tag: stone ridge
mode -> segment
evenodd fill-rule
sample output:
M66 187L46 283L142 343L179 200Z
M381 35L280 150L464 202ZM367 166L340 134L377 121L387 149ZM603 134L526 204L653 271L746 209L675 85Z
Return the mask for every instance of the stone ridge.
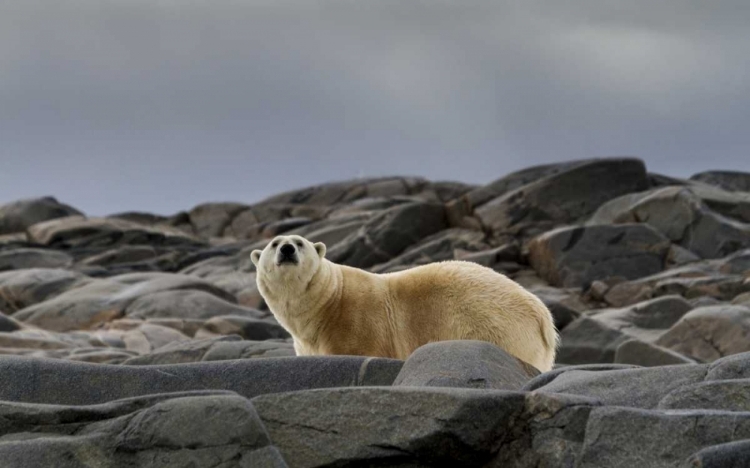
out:
M750 454L750 173L716 170L681 179L652 173L637 158L601 158L530 167L481 186L411 177L387 177L336 182L274 195L258 203L208 202L168 217L133 211L94 219L52 197L11 201L0 209L0 466L225 467L467 466L482 467L745 467ZM288 332L275 321L258 292L249 253L283 232L327 244L329 259L382 274L442 260L469 260L501 272L536 294L551 310L562 339L554 370L543 373L486 342L448 341L425 344L404 361L362 356L296 357Z

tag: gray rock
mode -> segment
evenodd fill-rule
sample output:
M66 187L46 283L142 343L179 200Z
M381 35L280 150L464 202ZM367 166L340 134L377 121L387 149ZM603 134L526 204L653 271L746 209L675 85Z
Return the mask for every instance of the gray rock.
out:
M209 337L219 335L238 335L247 340L259 341L271 339L280 339L290 338L290 334L279 324L275 321L250 318L245 316L227 315L212 318L206 321L202 327L196 333L196 338Z
M706 380L714 380L743 379L750 378L750 352L746 352L728 356L717 360L710 365Z
M385 388L333 389L256 397L252 401L268 431L273 445L278 447L289 466L302 467L347 465L430 466L482 466L491 460L503 435L508 433L513 420L522 414L525 404L524 394L466 389L395 387Z
M703 381L707 371L707 365L676 365L659 367L596 371L574 370L568 370L560 373L550 382L536 389L540 392L551 393L566 393L584 396L596 399L607 405L623 406L650 409L656 407L662 398L674 390L683 386Z
M112 249L83 258L78 265L93 266L91 265L109 267L114 265L138 262L155 258L161 253L152 246L138 245L133 246L129 245L124 245L116 248Z
M410 355L393 384L395 386L450 387L486 389L518 390L540 372L532 366L510 355L500 348L490 343L470 340L457 340L431 343L419 347Z
M750 283L746 282L744 277L737 275L729 275L715 274L710 276L696 277L681 277L669 278L656 282L653 288L653 294L656 296L678 294L690 299L694 299L702 297L707 297L722 301L728 301L740 294L750 290Z
M144 323L134 329L130 330L123 334L122 339L126 346L126 349L142 354L148 353L174 342L185 342L191 340L187 336L172 328L158 325L151 323Z
M73 258L62 252L46 249L24 248L0 251L0 271L25 269L34 268L66 268L71 266L73 262Z
M121 219L126 221L140 223L140 224L151 225L166 222L168 218L164 216L154 214L145 212L133 211L126 212L122 212L106 216L109 218Z
M629 336L598 321L585 316L577 319L571 323L560 332L561 344L558 350L556 361L567 364L581 364L610 363L614 362L615 353L619 345L631 338Z
M721 263L719 269L722 273L742 275L750 271L750 249L744 249L746 250L739 251L725 258Z
M239 336L228 336L208 339L199 339L187 341L176 341L166 345L155 351L145 355L133 357L123 362L126 365L160 365L198 362L202 361L205 355L212 347L221 342L229 342L242 340Z
M117 245L170 245L199 246L204 245L200 240L178 229L163 225L148 226L119 219L111 218L88 218L81 216L68 216L70 217L55 219L35 224L27 229L30 241L51 247L66 248L102 248L113 247Z
M657 340L656 344L669 348L703 362L710 362L724 356L750 351L750 308L739 306L728 305L697 308L685 315L667 332Z
M61 203L52 197L41 197L43 198L25 199L0 206L0 235L25 231L29 227L35 224L43 221L75 215L81 215L82 213L70 206Z
M609 327L620 331L644 341L651 342L657 339L693 308L689 302L678 296L664 296L637 304L623 309L604 310L592 316L593 320L599 321Z
M556 288L544 286L545 287L534 287L528 288L530 292L536 295L548 308L552 314L556 328L562 330L575 320L581 316L581 312L587 309L587 306L580 301L579 295L580 291L576 289L570 290L564 290Z
M122 363L126 365L159 365L209 361L222 361L238 359L246 359L280 357L290 357L296 355L292 343L277 340L255 341L242 340L238 335L230 335L213 338L198 339L187 341L177 341L166 345L148 354L131 358Z
M267 315L255 309L243 307L204 291L196 290L169 290L156 292L138 297L125 308L124 313L131 318L142 319L165 318L177 318L206 320L216 317L228 315L253 319L259 319Z
M639 224L626 224L614 226L604 225L559 228L532 239L529 245L529 261L536 271L552 285L569 287L586 286L593 281L614 277L629 279L641 278L659 272L664 268L665 260L670 244L667 239L652 228Z
M465 250L480 250L489 246L484 242L485 236L483 232L454 228L445 230L428 237L409 248L401 254L389 261L372 267L371 271L379 273L391 271L395 268L407 265L420 265L440 261L455 259L455 254L458 249Z
M676 244L671 244L667 257L666 262L669 267L685 265L700 261L700 257L689 250Z
M739 249L750 246L750 226L745 223L750 222L750 195L746 197L695 185L683 187L667 187L636 194L630 194L611 201L601 207L591 218L590 223L646 223L662 233L668 238L704 258L720 258Z
M205 237L210 237L221 236L224 232L226 228L239 213L250 208L248 205L237 203L206 203L197 206L190 210L188 214L191 225L192 224L194 232L199 235Z
M270 448L268 435L249 401L231 393L196 392L156 395L89 406L26 405L4 402L0 407L0 417L4 422L1 434L0 455L6 467L50 466L79 468L86 466L141 466L148 467L207 466L249 466L257 450Z
M566 170L553 174L509 192L477 208L475 214L484 227L496 234L509 233L525 233L530 229L541 232L557 226L576 222L589 215L605 202L625 194L644 190L649 186L644 165L642 160L623 158L593 160L569 166Z
M457 252L456 259L473 262L493 269L499 264L510 263L519 263L521 260L521 254L520 249L517 243L508 243L497 247L485 250L475 251L461 249Z
M476 220L470 221L475 209L496 198L500 197L509 192L549 176L563 172L575 166L590 162L590 160L584 160L553 164L536 166L511 173L488 184L478 187L461 195L447 204L447 214L452 226L473 227Z
M747 462L750 458L750 440L744 440L722 444L705 448L692 455L682 466L682 468L747 468Z
M729 380L702 382L678 388L667 395L660 401L658 407L662 409L713 409L717 410L750 412L750 379L742 379L738 380Z
M357 234L346 239L328 250L327 258L335 263L361 268L367 268L390 260L402 252L409 246L447 227L444 208L443 204L425 203L410 203L405 205L392 208L383 212L364 225Z
M750 192L750 173L735 171L706 171L694 175L689 178L692 180L698 181L718 187L724 190Z
M522 388L522 391L533 391L538 389L551 382L563 373L576 370L588 372L596 372L613 370L632 369L639 368L639 366L623 364L611 364L594 364L572 365L564 365L556 364L553 370L543 373L532 379Z
M691 454L696 452L702 448L746 438L750 438L750 413L739 413L712 411L700 411L669 413L612 407L595 408L590 412L582 451L578 466L582 468L633 467L656 468L677 466Z
M746 292L741 294L737 296L732 300L732 304L737 305L741 305L746 307L750 307L750 292Z
M123 317L127 308L140 298L146 298L160 292L190 290L207 292L225 301L235 302L234 296L212 284L191 276L165 273L134 273L114 277L104 280L96 280L67 291L48 300L28 307L16 313L15 317L23 322L49 330L64 332L73 330L88 329ZM163 302L158 302L160 296L156 296L154 309L160 306L169 307ZM145 305L144 317L149 312L154 312L154 316L160 316ZM241 307L231 308L235 313L241 313ZM198 302L197 306L206 305ZM228 312L229 308L222 312Z
M428 187L428 182L421 178L384 177L382 178L359 179L328 183L283 193L270 197L258 204L259 205L286 203L290 204L321 205L326 206L351 203L356 200L369 197L389 197L419 193Z
M81 273L59 269L28 269L6 272L0 272L0 309L7 313L11 314L24 308L51 298L73 287L80 286L92 280Z
M12 332L18 330L22 328L22 324L16 320L4 314L4 313L0 312L0 332L6 333L7 332Z
M750 247L750 223L737 221L713 212L705 212L699 219L698 223L688 230L681 244L704 258L720 258L742 249Z
M695 361L672 350L649 343L638 340L628 340L619 345L615 353L614 362L621 364L630 364L647 367L651 367L684 364L695 364Z
M403 365L402 361L348 356L296 357L146 366L123 366L67 362L57 360L10 356L0 356L0 372L4 382L0 389L0 400L39 403L80 405L95 404L112 400L149 394L202 389L230 390L249 398L257 395L306 389L366 385L390 385Z
M241 359L268 358L294 356L296 355L292 343L274 340L258 341L250 341L244 340L233 342L220 342L210 348L203 357L203 361L215 361ZM393 376L388 377L392 383Z

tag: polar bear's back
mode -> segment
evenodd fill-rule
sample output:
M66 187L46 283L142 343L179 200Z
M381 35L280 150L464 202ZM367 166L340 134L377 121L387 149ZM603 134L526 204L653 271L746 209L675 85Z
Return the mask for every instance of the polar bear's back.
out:
M550 312L538 298L507 277L488 268L471 262L448 261L435 263L385 275L395 311L405 335L402 343L408 355L408 348L416 347L431 341L458 339L474 339L492 342L510 353L544 371L549 370L553 365L557 340L557 336Z

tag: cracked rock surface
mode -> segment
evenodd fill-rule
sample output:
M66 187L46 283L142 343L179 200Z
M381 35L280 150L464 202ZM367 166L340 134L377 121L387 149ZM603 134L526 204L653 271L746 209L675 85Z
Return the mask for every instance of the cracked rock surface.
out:
M138 211L94 218L52 197L0 201L0 465L10 467L356 467L363 466L588 467L746 467L750 452L750 174L715 170L682 180L649 172L641 160L611 157L538 166L502 176L483 186L401 177L341 181L278 194L256 203L211 201L167 217ZM451 341L425 344L404 361L362 356L295 357L290 335L274 318L256 288L250 253L279 234L295 233L327 245L330 260L382 274L442 260L474 261L504 274L538 295L552 312L562 340L554 370L542 373L487 342Z

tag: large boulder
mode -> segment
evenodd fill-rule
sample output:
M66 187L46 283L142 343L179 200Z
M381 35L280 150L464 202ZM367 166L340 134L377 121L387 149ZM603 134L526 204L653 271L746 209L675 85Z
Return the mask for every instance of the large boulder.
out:
M662 411L646 411L628 408L611 407L593 408L590 413L586 427L586 432L581 455L576 466L582 468L623 467L654 467L654 468L683 466L687 459L704 447L750 438L750 413L739 413L705 410L699 411L666 413Z
M97 404L117 399L160 393L194 390L230 390L248 398L264 394L321 388L357 386L391 385L403 365L402 361L387 359L347 356L307 357L282 357L271 359L253 359L168 365L126 366L67 362L58 360L10 356L0 356L0 373L3 377L3 383L0 387L0 400L34 403L73 405Z
M656 343L704 362L710 362L725 356L750 351L750 308L733 305L720 305L697 308L686 314L667 332L658 339Z
M643 302L621 309L606 309L598 311L590 317L594 320L599 321L609 327L620 331L644 341L652 342L657 339L694 307L688 301L679 296L664 296Z
M398 256L387 262L375 266L370 270L380 273L389 271L406 266L420 265L435 262L455 259L457 250L469 251L467 250L477 251L490 247L484 242L485 238L484 232L462 229L447 229L436 234L429 236L408 249Z
M26 199L20 200L0 206L0 235L21 232L33 225L45 221L83 214L71 206L59 202L53 197L41 197L43 198Z
M750 196L736 195L718 190L692 186L671 186L641 193L631 194L612 200L599 208L589 221L590 224L625 223L646 223L663 234L672 241L704 258L720 258L750 245Z
M605 159L585 161L568 166L562 171L548 175L536 181L506 193L475 209L475 215L486 229L496 234L536 234L557 226L574 223L583 219L591 214L605 202L625 194L644 190L649 187L644 163L638 159L624 158L622 159Z
M557 362L568 364L583 364L610 363L614 362L615 353L619 345L630 339L628 335L601 322L586 316L582 316L565 327L560 333L561 343L556 358Z
M394 383L398 386L448 387L513 390L519 390L532 378L540 373L532 366L508 354L498 347L486 342L467 340L456 340L431 343L418 348L409 356Z
M261 396L252 400L273 441L289 465L297 467L334 466L347 464L351 466L396 466L483 466L492 459L497 449L497 441L510 432L514 420L523 413L525 401L522 393L446 388L393 387L388 388L334 389Z
M333 262L360 268L368 268L379 263L383 263L390 260L402 252L408 247L429 236L446 228L447 224L443 205L434 203L411 203L393 208L385 211L365 224L359 231L328 250L327 258Z
M592 281L615 277L627 279L641 278L661 271L665 265L665 260L670 244L669 240L652 228L641 224L626 224L617 226L597 225L559 228L534 238L529 245L529 261L539 275L553 285L571 287L588 286Z

